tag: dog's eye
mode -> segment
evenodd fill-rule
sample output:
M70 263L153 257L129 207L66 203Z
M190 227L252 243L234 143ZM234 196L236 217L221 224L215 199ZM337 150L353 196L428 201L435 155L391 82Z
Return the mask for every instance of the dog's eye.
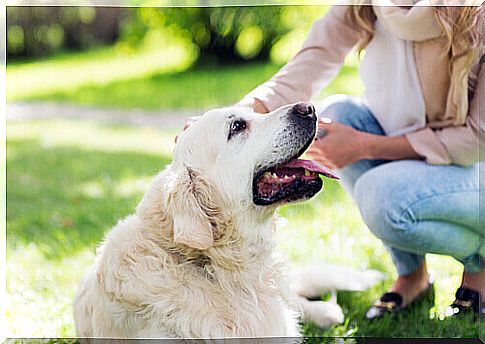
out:
M236 135L236 134L245 130L247 126L247 123L243 120L236 120L230 124L230 131L228 136L228 140L231 139L232 136Z
M244 130L246 127L246 122L241 120L236 120L238 121L234 121L231 125L231 131L234 133Z

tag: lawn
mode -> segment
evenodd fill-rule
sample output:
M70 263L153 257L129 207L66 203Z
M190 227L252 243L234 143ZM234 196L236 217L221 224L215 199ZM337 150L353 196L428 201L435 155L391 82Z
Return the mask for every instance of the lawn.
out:
M7 126L7 316L8 336L33 337L71 337L75 335L71 310L73 294L81 277L93 262L96 245L102 239L105 232L120 218L133 212L151 178L170 161L174 132L64 120L9 122ZM388 287L395 275L390 259L382 245L364 226L355 207L336 182L325 180L325 190L312 200L301 204L283 207L280 213L286 220L276 234L279 249L286 253L293 261L303 263L319 259L334 263L348 264L358 268L372 268L385 272L386 281L369 291L356 293L340 292L338 297L346 316L345 324L324 330L305 324L305 335L316 336L477 337L479 330L478 323L471 318L459 319L442 319L444 307L452 301L454 291L459 283L460 265L448 257L429 256L430 267L437 275L435 304L426 301L394 318L372 323L364 319L364 313L369 304Z

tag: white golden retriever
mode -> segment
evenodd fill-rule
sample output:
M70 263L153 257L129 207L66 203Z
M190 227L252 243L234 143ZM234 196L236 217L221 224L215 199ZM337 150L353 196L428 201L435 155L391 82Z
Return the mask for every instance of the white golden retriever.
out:
M301 335L297 319L312 320L323 327L343 321L342 311L335 302L309 301L305 297L316 297L326 290L339 288L361 290L377 282L380 277L378 273L320 266L299 271L298 276L287 279L288 271L283 261L275 255L273 248L274 212L279 204L309 199L322 188L321 174L335 179L332 173L314 162L297 159L313 141L316 129L316 115L312 105L301 103L281 108L267 115L260 115L247 108L229 108L209 111L180 135L173 154L173 162L157 175L133 215L121 220L107 235L99 251L96 264L81 283L74 302L74 311L77 334L82 337L140 338L165 338L169 337L204 338L284 336L291 337Z

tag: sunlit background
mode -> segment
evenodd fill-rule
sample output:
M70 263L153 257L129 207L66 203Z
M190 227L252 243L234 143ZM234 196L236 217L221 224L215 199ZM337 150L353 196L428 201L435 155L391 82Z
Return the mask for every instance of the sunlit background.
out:
M8 337L74 337L72 301L76 286L93 261L96 246L117 220L133 212L151 178L170 161L174 137L187 117L213 107L231 105L278 70L300 47L313 20L323 15L329 7L301 6L264 6L256 7L182 8L50 7L8 7L7 12L7 314ZM309 325L304 326L306 335L341 336L477 337L479 324L471 318L443 320L443 310L452 300L460 278L461 266L450 258L430 256L430 265L437 275L436 301L426 300L394 319L389 318L379 322L369 322L364 319L365 310L390 284L395 275L390 259L382 245L365 227L355 207L336 182L326 181L326 189L310 202L283 208L280 213L287 220L276 234L279 246L294 262L304 263L319 259L361 268L374 268L386 273L386 281L366 293L338 293L346 316L345 323L325 330ZM337 79L321 93L320 98L336 93L361 94L364 88L357 75L358 58L353 52L348 58Z

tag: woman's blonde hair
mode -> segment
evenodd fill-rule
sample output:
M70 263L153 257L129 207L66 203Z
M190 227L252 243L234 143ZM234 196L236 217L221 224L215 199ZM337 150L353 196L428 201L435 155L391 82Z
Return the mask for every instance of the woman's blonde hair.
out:
M479 18L483 18L485 6L435 6L435 13L446 37L446 43L443 47L443 53L448 55L451 61L451 65L456 59L465 58L466 60L465 66L469 69L476 60L479 55L483 54L483 47L480 46L480 31ZM371 5L363 5L351 5L347 13L347 19L353 24L363 31L363 37L357 46L360 53L373 37L374 31L374 24L376 16Z

